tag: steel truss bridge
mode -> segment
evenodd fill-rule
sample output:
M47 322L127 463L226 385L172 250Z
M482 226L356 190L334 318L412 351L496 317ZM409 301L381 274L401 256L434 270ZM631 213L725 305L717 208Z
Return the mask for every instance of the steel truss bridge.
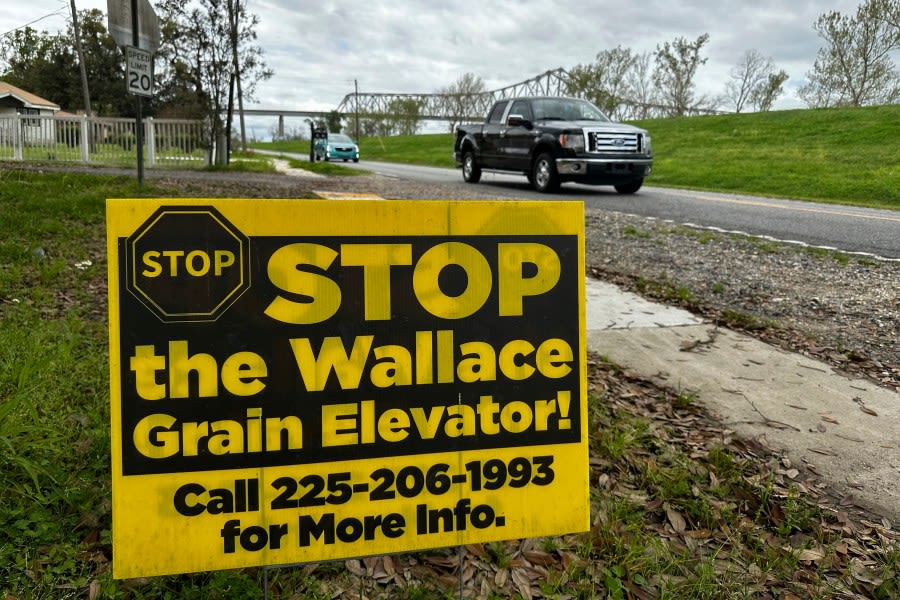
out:
M563 68L557 68L516 84L488 92L448 94L440 93L420 94L370 93L356 93L346 94L336 110L346 116L357 114L364 115L391 115L396 113L397 107L408 101L414 102L419 108L419 118L423 120L436 120L458 122L468 120L481 120L493 104L499 99L521 96L561 96L567 94L568 74Z
M489 109L499 99L522 96L563 96L568 94L569 75L563 68L557 68L518 83L495 90L476 93L428 93L412 94L390 93L351 93L346 95L335 110L343 118L349 118L357 115L361 118L378 118L397 116L397 110L412 103L418 108L416 119L423 120L446 121L453 123L482 120ZM639 103L623 99L610 116L618 120L640 119L669 116L675 112L672 107L655 104ZM278 116L278 137L284 137L284 117L297 117L311 119L324 119L332 113L324 111L245 109L244 114L248 116ZM686 115L718 114L722 111L702 109L690 109Z

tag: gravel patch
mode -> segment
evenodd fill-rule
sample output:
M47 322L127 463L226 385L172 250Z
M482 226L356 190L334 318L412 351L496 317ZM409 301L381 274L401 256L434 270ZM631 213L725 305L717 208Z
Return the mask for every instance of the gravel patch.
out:
M900 263L801 247L749 237L707 231L631 215L590 210L586 214L586 258L591 274L655 299L682 306L705 317L803 354L814 356L852 374L867 376L888 387L900 392Z

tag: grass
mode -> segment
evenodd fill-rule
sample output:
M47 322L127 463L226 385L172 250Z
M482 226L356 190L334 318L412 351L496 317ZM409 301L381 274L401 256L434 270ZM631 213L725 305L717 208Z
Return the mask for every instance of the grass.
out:
M862 108L782 111L763 113L651 120L635 123L650 130L653 136L655 162L652 185L735 192L885 208L900 209L900 161L898 157L900 125L900 105Z
M361 169L351 168L334 162L322 161L311 163L307 161L302 161L291 158L288 162L291 168L299 168L307 170L311 172L327 176L359 176L372 174L371 172Z

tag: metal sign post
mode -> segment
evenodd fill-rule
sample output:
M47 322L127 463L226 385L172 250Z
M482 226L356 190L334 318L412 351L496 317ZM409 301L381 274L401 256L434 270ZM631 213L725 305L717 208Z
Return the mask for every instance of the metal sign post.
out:
M142 187L144 179L143 148L144 138L143 134L142 105L142 96L138 94L137 99L136 139L137 147L137 171L138 185ZM131 0L132 36L132 45L139 48L139 23L137 5L137 0Z
M137 149L137 173L139 185L143 185L144 175L143 149L144 141L142 96L152 97L153 87L153 52L159 47L160 35L158 19L148 0L108 0L109 30L115 40L123 50L126 56L126 87L128 92L137 96L137 115L135 129Z

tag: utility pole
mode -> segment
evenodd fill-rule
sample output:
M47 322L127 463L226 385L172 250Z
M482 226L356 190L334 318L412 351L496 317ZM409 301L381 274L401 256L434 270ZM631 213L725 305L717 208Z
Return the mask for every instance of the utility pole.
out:
M241 138L241 151L247 150L243 101L241 85L240 66L238 49L240 33L240 17L241 15L240 0L234 0L232 31L233 42L232 46L233 56L233 68L235 73Z
M360 137L359 105L359 101L358 84L357 79L354 79L354 83L355 109L355 136L357 143L359 143Z
M90 98L85 61L75 2L75 0L70 0L73 25L73 29L80 68L80 73L82 85L84 107L85 115L91 118L91 111Z
M137 179L139 187L143 187L144 177L144 158L143 147L144 141L142 96L137 95L137 114L135 128L136 139L137 169ZM140 48L139 31L138 0L131 0L131 7L132 45L136 48Z

